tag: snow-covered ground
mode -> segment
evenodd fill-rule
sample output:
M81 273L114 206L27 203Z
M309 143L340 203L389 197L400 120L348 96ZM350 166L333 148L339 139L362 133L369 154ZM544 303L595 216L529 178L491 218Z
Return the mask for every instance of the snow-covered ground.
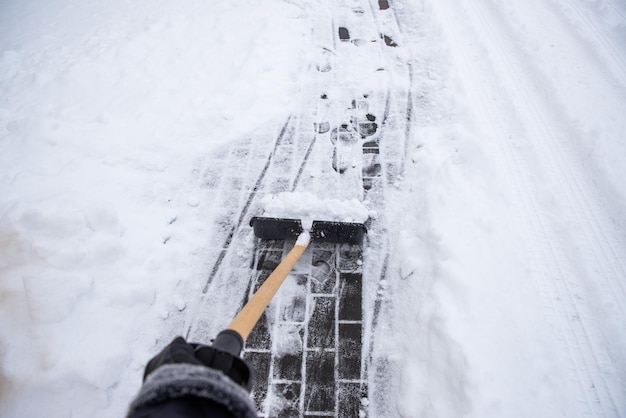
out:
M386 191L383 218L388 219L387 236L370 238L389 242L389 263L383 283L385 304L374 332L373 354L389 358L388 376L371 382L371 416L484 417L625 417L626 413L626 190L621 184L626 175L626 4L617 0L479 0L461 3L450 0L392 1L393 25L382 16L379 21L397 40L397 61L411 65L411 121L403 172ZM263 1L45 1L0 2L0 415L8 417L122 416L139 387L145 362L173 336L184 333L186 323L222 245L216 229L225 208L242 203L208 186L213 162L228 154L235 170L245 170L249 161L230 152L242 137L267 139L266 132L278 132L292 112L304 112L300 95L310 83L311 62L335 58L331 27L326 42L320 46L320 22L335 11L348 10L333 21L352 25L380 8L378 1L353 0ZM354 88L367 81L356 77L327 89ZM226 324L233 313L215 308L214 321ZM363 67L379 55L362 53ZM310 166L330 166L330 160L317 159Z

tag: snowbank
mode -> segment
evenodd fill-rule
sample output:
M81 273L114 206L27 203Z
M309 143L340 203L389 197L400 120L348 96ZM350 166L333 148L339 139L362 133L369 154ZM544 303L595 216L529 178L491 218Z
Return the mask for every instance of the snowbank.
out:
M38 2L26 1L0 4L0 154L0 328L0 415L7 417L121 416L140 385L141 369L157 348L155 341L177 331L163 329L164 319L183 309L205 274L205 247L210 241L210 198L203 188L203 157L258 125L287 115L300 69L298 8L279 2L209 2L181 1Z

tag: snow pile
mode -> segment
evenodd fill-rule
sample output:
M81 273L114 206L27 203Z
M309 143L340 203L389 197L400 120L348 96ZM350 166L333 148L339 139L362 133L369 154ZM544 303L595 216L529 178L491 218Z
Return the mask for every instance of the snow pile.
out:
M280 218L301 219L304 229L310 229L311 225L314 220L325 221L348 222L362 223L366 221L370 215L369 211L362 203L355 199L345 200L319 198L308 192L285 192L277 194L267 195L261 201L264 208L263 216Z
M76 2L27 0L0 4L0 188L0 400L0 417L122 416L140 384L143 366L168 339L184 331L165 321L184 309L205 278L206 246L211 243L212 201L203 184L203 157L245 133L288 113L301 65L299 8L279 2L195 2L140 1Z

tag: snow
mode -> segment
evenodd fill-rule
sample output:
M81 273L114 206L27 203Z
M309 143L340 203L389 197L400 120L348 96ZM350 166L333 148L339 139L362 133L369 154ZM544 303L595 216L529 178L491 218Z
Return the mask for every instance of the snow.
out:
M371 352L388 360L386 397L362 400L379 416L478 417L590 416L617 417L626 415L626 239L625 144L626 118L626 7L617 0L588 1L482 0L467 2L421 0L391 2L382 23L398 42L397 59L380 72L374 43L361 44L353 78L343 84L333 79L325 89L332 98L344 87L377 92L398 63L411 60L413 118L402 176L391 179L381 208L348 195L343 201L323 189L267 195L261 202L264 216L363 222L370 216L386 223L385 236L374 230L367 240L389 242L388 276L371 287L385 301ZM326 42L322 58L310 26L318 10L341 10L342 24L355 24L351 9L320 0L297 3L286 1L93 1L24 0L0 3L0 316L0 415L4 417L122 416L140 386L144 364L174 336L185 332L182 325L204 284L223 241L215 227L224 211L243 203L208 190L206 174L214 156L229 152L242 137L279 128L302 102L296 98L307 86L321 82L305 78L310 64L323 59L331 68L342 64L334 49L357 50L355 44ZM274 347L286 353L300 350L291 328ZM214 321L228 323L235 307L215 305ZM218 292L242 294L246 283L233 282ZM292 275L281 292L285 298L298 290ZM326 160L310 161L310 166L333 172ZM353 30L354 37L370 40L366 31ZM252 163L243 156L232 172ZM374 266L366 250L363 268ZM368 2L356 2L369 14Z
M301 64L295 53L296 42L284 34L298 38L298 8L274 2L267 7L247 2L245 7L225 2L204 5L197 2L127 2L119 0L104 4L60 1L3 3L0 7L0 97L0 194L1 302L0 351L2 355L2 416L122 416L141 382L141 370L156 348L162 322L185 305L190 289L198 287L209 237L206 219L210 219L210 197L202 191L203 156L284 113L296 87L292 82Z
M303 231L298 237L296 241L295 245L306 246L310 243L311 239L310 233L307 231Z
M304 227L309 229L314 220L325 221L363 223L369 218L370 212L364 204L355 199L344 200L320 198L312 193L306 192L284 192L279 194L267 195L260 200L263 207L263 216L270 217L293 219L300 219Z

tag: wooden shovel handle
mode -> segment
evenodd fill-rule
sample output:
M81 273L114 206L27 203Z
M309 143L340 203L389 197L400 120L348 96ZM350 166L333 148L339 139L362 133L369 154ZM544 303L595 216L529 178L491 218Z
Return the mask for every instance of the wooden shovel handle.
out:
M284 281L308 246L308 243L303 245L299 244L295 245L283 260L276 268L228 326L228 329L238 332L245 341L265 310Z

